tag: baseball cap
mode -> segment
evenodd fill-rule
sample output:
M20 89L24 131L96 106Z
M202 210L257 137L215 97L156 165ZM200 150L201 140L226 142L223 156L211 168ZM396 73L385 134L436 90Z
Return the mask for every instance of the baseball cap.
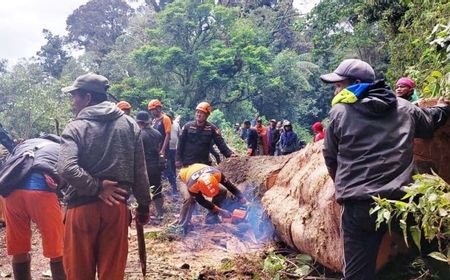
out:
M375 79L375 73L372 67L367 63L361 60L357 59L344 59L339 65L332 73L325 74L320 76L321 80L326 83L334 83L346 80L347 79L357 79L363 82L373 82Z
M81 89L85 90L91 93L102 94L106 94L109 87L109 82L107 78L103 76L92 73L88 73L78 77L71 86L66 87L62 88L62 92L69 93L76 90Z
M147 112L143 111L141 111L137 113L136 118L136 122L138 122L149 123L150 121L150 116Z

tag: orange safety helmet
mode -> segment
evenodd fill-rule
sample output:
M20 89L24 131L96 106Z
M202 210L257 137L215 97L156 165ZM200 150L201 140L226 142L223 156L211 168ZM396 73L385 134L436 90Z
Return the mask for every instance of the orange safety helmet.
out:
M197 185L199 189L202 194L208 197L212 197L216 196L219 192L219 183L217 179L213 174L205 173L200 176L197 181Z
M155 99L151 100L148 104L148 110L151 110L157 108L158 106L162 107L162 105L161 101L158 100L158 99Z
M212 110L212 109L211 105L207 102L202 102L197 105L196 110L199 110L207 114L210 114Z
M121 101L117 103L117 107L122 110L128 110L132 108L131 104L126 101Z

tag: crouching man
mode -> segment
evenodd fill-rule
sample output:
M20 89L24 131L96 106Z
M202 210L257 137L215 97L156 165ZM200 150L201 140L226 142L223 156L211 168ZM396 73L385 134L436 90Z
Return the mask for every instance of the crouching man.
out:
M14 278L18 280L27 280L31 279L30 257L32 232L31 221L36 224L42 238L43 255L50 260L50 266L53 280L61 280L66 279L62 261L63 257L63 212L56 194L56 188L59 182L55 167L58 156L60 139L55 136L48 139L37 138L24 141L13 150L0 171L0 194L5 197L5 217L7 225L6 230L6 242L8 255L12 255L12 263Z
M196 163L181 169L179 175L181 181L185 183L179 188L184 200L178 223L185 229L188 227L196 201L205 208L209 210L204 223L211 224L220 223L219 215L226 218L231 217L230 212L220 206L226 202L230 202L230 200L236 199L243 204L247 202L240 190L232 183L216 168L203 164ZM211 201L207 199L208 197Z

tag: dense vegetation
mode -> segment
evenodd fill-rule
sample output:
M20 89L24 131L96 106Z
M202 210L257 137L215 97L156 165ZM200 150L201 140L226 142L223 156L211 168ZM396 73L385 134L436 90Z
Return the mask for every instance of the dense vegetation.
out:
M112 84L111 92L119 98L130 101L136 109L146 107L147 100L160 97L167 108L183 116L183 120L190 120L194 106L204 100L211 102L214 108L220 110L217 121L224 125L248 119L258 112L266 118L288 119L297 124L304 134L313 122L324 119L329 108L331 89L319 81L319 75L334 68L343 58L358 57L372 63L380 78L386 78L391 85L399 76L408 75L415 79L423 96L449 93L450 66L450 3L445 0L369 0L322 0L308 15L300 15L293 7L292 1L229 1L171 0L158 2L149 0L139 7L133 9L130 4L136 6L135 1L111 0L92 0L74 11L67 19L67 36L54 35L50 30L43 30L43 35L47 41L34 57L21 60L18 64L8 67L6 61L0 60L0 121L16 137L29 137L44 132L54 132L55 119L60 121L62 127L70 117L68 98L60 93L60 87L68 84L79 74L91 71L107 76ZM75 48L85 51L78 58L70 55Z

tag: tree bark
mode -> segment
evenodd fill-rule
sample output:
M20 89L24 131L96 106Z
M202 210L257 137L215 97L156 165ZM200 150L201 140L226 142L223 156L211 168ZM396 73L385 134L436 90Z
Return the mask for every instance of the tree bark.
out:
M340 231L340 207L335 200L335 191L334 184L327 171L322 154L323 140L309 145L300 151L286 156L276 157L265 156L233 158L223 162L220 166L226 177L237 184L245 182L259 186L263 206L267 212L277 232L283 241L291 247L309 255L323 265L335 271L343 271L343 250ZM424 167L432 167L435 172L450 183L450 120L445 126L436 131L432 140L415 140L415 158L422 172L428 171ZM386 236L381 246L377 267L384 265L393 255L390 249L393 243L398 242Z

